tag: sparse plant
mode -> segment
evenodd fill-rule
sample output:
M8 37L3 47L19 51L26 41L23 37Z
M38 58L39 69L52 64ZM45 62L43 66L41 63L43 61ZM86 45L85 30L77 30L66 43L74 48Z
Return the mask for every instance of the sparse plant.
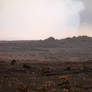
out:
M15 65L16 64L16 60L14 58L11 62L11 65Z
M23 68L28 69L32 68L27 64L23 64Z
M28 92L29 85L26 83L17 83L16 85L18 90L21 92Z

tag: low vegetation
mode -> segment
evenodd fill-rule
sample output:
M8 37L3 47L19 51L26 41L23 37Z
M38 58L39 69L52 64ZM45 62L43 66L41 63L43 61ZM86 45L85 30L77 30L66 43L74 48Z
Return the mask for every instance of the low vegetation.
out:
M1 41L0 44L0 92L92 92L92 38L90 37L84 36L81 36L77 37L69 38L58 40L52 37L49 38L44 40L32 41Z
M52 64L53 63L22 63L18 62L17 65L13 65L8 63L9 62L0 62L0 68L2 68L2 70L0 70L0 92L92 92L92 62L88 63L89 62L82 62L72 63L74 62L66 63L56 63L56 62Z

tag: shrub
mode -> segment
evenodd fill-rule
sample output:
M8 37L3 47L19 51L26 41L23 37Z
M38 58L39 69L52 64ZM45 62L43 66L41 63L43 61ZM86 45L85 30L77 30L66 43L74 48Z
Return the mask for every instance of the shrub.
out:
M23 68L28 69L30 69L30 66L26 64L23 64Z
M16 64L16 60L14 58L11 62L11 65L15 65Z

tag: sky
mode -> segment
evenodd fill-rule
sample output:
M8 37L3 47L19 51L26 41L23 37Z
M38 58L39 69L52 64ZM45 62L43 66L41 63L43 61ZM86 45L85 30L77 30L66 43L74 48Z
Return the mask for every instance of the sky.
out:
M91 28L92 22L92 5L92 0L0 0L0 40L31 40L44 39L49 37L52 36L58 39L75 36L81 35L85 35L92 36L92 26Z

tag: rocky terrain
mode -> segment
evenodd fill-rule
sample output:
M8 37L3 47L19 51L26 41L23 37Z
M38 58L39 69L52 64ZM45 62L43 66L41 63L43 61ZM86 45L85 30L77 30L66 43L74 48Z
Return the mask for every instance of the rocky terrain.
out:
M49 38L44 40L30 41L0 41L0 92L92 92L92 38L90 37L84 36L80 36L78 37L68 38L59 40L52 37Z

